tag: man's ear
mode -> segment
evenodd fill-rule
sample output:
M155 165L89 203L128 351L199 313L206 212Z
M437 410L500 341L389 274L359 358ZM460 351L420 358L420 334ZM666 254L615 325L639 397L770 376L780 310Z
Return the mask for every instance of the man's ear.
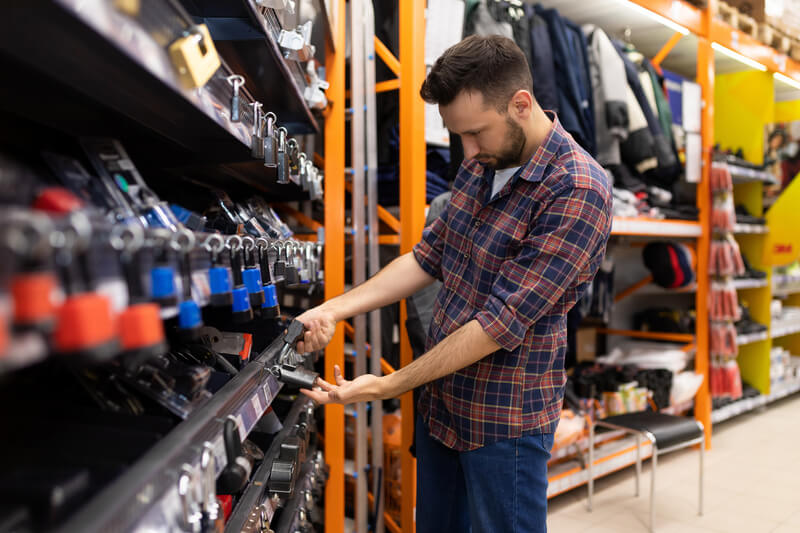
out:
M508 106L508 112L520 120L528 118L532 112L534 103L532 95L528 90L518 90L512 97Z

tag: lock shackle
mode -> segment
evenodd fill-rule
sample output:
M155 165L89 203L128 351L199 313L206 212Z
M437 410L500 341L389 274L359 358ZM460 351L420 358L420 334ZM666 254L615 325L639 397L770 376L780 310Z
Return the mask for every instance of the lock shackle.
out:
M247 235L242 237L245 263L245 268L251 268L255 267L255 254L252 252L256 249L256 244L255 239L251 236Z
M237 74L233 74L226 77L226 81L232 86L236 88L237 84L240 87L244 85L245 81L244 77Z
M91 223L86 215L77 211L69 215L67 226L62 231L68 244L68 248L75 252L85 252L89 247L91 241L92 231Z
M225 241L221 235L215 233L210 235L203 241L202 246L204 249L213 255L216 256L222 252L225 248Z
M136 225L123 226L119 225L115 225L112 230L109 241L113 249L119 252L126 252L132 254L138 252L144 245L145 241L144 236L144 232L140 226Z
M261 110L263 106L262 102L255 101L251 103L253 110L253 124L252 135L256 136L260 136L263 126L262 114Z
M230 255L231 267L234 279L234 283L237 287L243 285L242 270L242 265L240 251L243 249L242 244L242 238L237 235L232 235L227 237L226 241L226 245L229 250Z
M237 253L240 248L242 248L243 243L242 238L238 235L229 235L226 239L226 247Z
M170 247L177 252L188 253L194 249L196 244L196 238L193 232L187 229L181 229L181 230L173 234L170 240Z
M28 259L45 259L52 251L50 236L53 231L53 225L49 217L42 214L19 210L13 210L6 215L2 217L2 243L16 255Z

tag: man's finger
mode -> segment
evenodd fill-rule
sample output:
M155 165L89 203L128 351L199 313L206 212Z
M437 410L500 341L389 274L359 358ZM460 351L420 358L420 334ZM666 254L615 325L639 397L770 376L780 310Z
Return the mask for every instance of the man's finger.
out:
M340 368L336 364L334 367L334 375L336 383L340 386L344 384L345 384L346 380L342 377Z
M299 391L311 399L318 404L324 404L329 403L330 399L328 393L323 391L311 390L301 388Z
M329 383L320 377L318 377L315 383L315 385L319 386L324 391L328 392L335 389L335 386Z

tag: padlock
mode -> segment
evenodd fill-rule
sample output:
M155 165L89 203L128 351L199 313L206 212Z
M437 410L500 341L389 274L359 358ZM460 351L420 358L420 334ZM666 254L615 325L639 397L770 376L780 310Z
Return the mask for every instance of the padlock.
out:
M46 334L51 333L55 324L56 312L56 304L54 300L57 284L56 278L49 263L52 253L50 238L53 228L50 218L45 215L25 210L16 210L10 209L2 215L0 222L3 249L8 251L13 258L17 259L17 270L10 279L9 288L13 306L11 320L14 330L20 331L37 330Z
M296 245L294 242L290 242L285 245L286 257L286 262L284 270L284 278L287 287L297 287L300 283L300 279L298 269L295 263Z
M115 225L111 235L111 245L118 253L124 276L128 289L128 306L117 318L117 328L119 332L123 364L127 370L134 371L143 362L166 352L167 348L163 324L160 314L159 304L149 302L142 284L139 253L144 243L144 233L141 227L137 225L126 226Z
M183 86L188 89L196 88L204 86L222 64L206 24L200 24L191 28L189 33L177 40L169 46L169 54Z
M140 7L140 0L114 0L114 7L120 12L132 17L136 17L139 15Z
M240 435L235 418L229 415L223 425L223 440L225 448L227 463L225 467L220 474L216 482L217 492L221 494L235 494L239 492L243 489L250 477L252 466L244 456Z
M221 507L216 495L216 461L214 451L214 447L210 442L206 441L203 445L203 450L201 456L200 466L203 479L201 491L202 491L202 531L224 531L224 518Z
M202 518L201 503L198 499L197 481L194 470L189 464L184 464L181 469L181 474L178 480L178 496L180 501L182 513L182 522L180 530L191 533L199 533L202 529Z
M174 247L179 251L180 256L183 297L178 308L178 328L180 336L185 340L196 340L199 336L203 324L201 311L197 302L193 299L192 292L191 252L195 245L195 237L193 233L184 229L173 236Z
M299 161L299 157L301 153L298 142L295 138L290 138L287 142L287 152L289 164L289 174L295 181L299 183L299 174L300 170Z
M57 251L56 258L62 274L62 281L66 294L66 298L58 310L55 330L53 336L53 341L56 352L69 357L75 361L79 360L87 362L105 362L117 355L120 348L111 302L109 298L94 291L92 274L89 267L90 263L88 256L91 236L91 224L83 213L77 212L70 215L68 226L64 231L54 233L53 238ZM76 266L80 272L81 282L73 275Z
M307 165L308 161L307 156L304 152L299 152L297 159L297 167L298 183L300 184L304 191L308 191L307 184L308 180L307 171Z
M264 158L265 153L263 130L262 103L258 102L252 102L253 112L253 126L251 140L251 154L253 158L260 159Z
M276 167L278 163L278 135L275 128L277 118L275 114L271 112L267 112L262 119L264 122L264 146L263 150L264 166L272 168Z
M230 107L230 121L237 123L241 121L240 108L241 101L240 94L240 90L244 83L244 76L234 74L227 77L226 79L232 86L232 95Z
M288 150L287 133L286 128L280 127L277 131L277 184L289 184L290 166Z
M260 238L256 240L259 256L259 260L262 277L265 299L261 311L263 318L273 319L280 317L280 308L277 296L276 286L272 281L269 266L269 258L268 253L269 245L267 239Z
M250 303L250 298L247 289L244 285L242 274L242 262L241 258L242 246L242 238L237 235L228 236L227 245L230 256L231 269L233 273L234 286L232 293L233 297L232 308L232 316L234 321L239 323L248 322L253 319L253 312Z
M209 253L211 257L211 265L209 272L210 302L212 306L219 307L230 307L233 301L231 277L228 269L220 262L220 254L225 248L225 243L222 237L216 233L207 238L203 245Z
M276 253L276 260L273 266L273 274L272 279L275 284L285 281L285 271L286 263L283 256L285 255L286 249L286 243L283 241L278 241L274 246Z
M243 252L245 260L245 266L242 274L243 280L248 292L252 309L260 309L265 302L265 298L261 276L261 271L257 265L255 251L255 239L249 235L242 238L243 244Z
M156 256L156 265L150 269L150 282L151 300L157 303L162 307L170 307L177 304L177 293L175 281L175 271L169 262L169 252L168 243L164 242L158 249Z

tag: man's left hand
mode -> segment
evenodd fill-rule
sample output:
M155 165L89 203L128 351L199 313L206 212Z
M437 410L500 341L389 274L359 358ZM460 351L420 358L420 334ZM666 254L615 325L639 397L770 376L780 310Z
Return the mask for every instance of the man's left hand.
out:
M371 374L362 375L351 381L345 380L342 375L339 366L334 365L334 374L336 385L331 384L319 377L316 382L320 390L301 389L301 392L319 404L327 404L331 403L346 404L383 399L383 383L382 378Z

